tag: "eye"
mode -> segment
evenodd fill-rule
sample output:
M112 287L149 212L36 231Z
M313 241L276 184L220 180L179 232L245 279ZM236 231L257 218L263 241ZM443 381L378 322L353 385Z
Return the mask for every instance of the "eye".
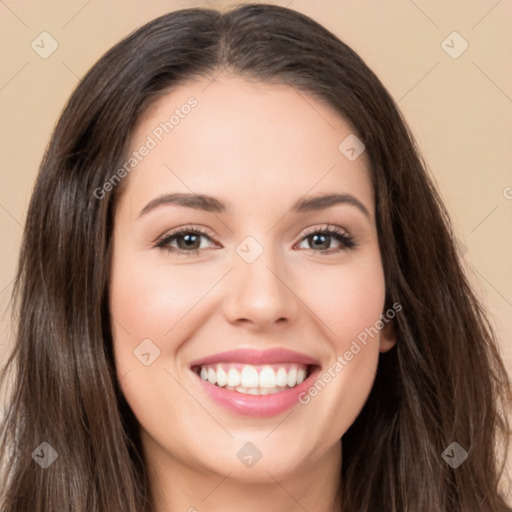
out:
M198 226L190 226L177 229L163 236L156 242L155 247L159 248L180 256L190 256L199 254L200 251L206 248L201 243L204 238L215 244L208 232ZM301 243L310 243L309 249L322 255L327 255L340 252L347 249L353 248L357 245L353 237L343 230L335 226L328 225L321 228L316 227L308 230L302 238ZM336 248L329 248L334 240L340 245Z
M167 234L158 240L155 247L164 249L170 252L186 256L198 254L200 249L205 248L201 246L201 241L205 238L211 241L211 238L208 233L199 227L184 227Z
M355 247L357 245L353 237L343 230L335 226L330 226L328 225L322 228L312 228L306 232L302 240L311 244L313 250L323 255L327 255L340 252L341 251ZM333 240L337 241L340 245L340 247L332 249L328 248Z

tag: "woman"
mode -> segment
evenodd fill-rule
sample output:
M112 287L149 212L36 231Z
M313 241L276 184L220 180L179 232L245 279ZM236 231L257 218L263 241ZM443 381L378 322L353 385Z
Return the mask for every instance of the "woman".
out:
M20 314L15 347L6 368L15 376L13 392L2 431L2 458L5 468L2 510L143 511L191 510L432 511L510 511L498 487L509 430L505 409L510 405L509 383L491 328L461 269L449 220L403 119L378 78L351 49L307 16L273 5L244 5L224 14L206 9L181 10L156 19L117 44L86 75L65 107L44 158L28 212L15 295Z

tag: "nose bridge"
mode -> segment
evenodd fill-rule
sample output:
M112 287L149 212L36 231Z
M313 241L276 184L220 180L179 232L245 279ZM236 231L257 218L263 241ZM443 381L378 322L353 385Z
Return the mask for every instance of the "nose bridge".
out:
M285 262L281 256L267 244L260 243L251 237L247 237L236 249L235 260L234 264L235 268L230 280L225 312L231 323L243 319L252 323L260 328L283 319L292 320L298 309L297 298L287 285Z

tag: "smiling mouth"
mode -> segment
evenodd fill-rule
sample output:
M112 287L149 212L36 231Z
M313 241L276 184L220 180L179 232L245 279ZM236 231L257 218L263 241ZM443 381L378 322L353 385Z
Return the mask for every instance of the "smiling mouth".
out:
M279 393L298 386L311 375L315 365L291 362L274 364L254 365L232 362L226 362L193 366L192 370L204 381L224 389L248 395L266 395Z

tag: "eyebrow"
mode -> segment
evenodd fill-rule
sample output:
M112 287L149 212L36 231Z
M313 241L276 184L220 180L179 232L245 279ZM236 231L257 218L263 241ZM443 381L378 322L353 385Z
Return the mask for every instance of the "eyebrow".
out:
M228 208L228 204L214 197L203 194L175 193L171 193L162 195L152 200L143 208L139 214L140 217L162 205L175 205L215 213L222 213L226 212ZM369 220L372 216L362 202L352 195L335 193L336 194L325 194L307 198L302 198L296 201L290 210L291 213L300 213L323 210L339 204L345 204L353 206L360 210Z

